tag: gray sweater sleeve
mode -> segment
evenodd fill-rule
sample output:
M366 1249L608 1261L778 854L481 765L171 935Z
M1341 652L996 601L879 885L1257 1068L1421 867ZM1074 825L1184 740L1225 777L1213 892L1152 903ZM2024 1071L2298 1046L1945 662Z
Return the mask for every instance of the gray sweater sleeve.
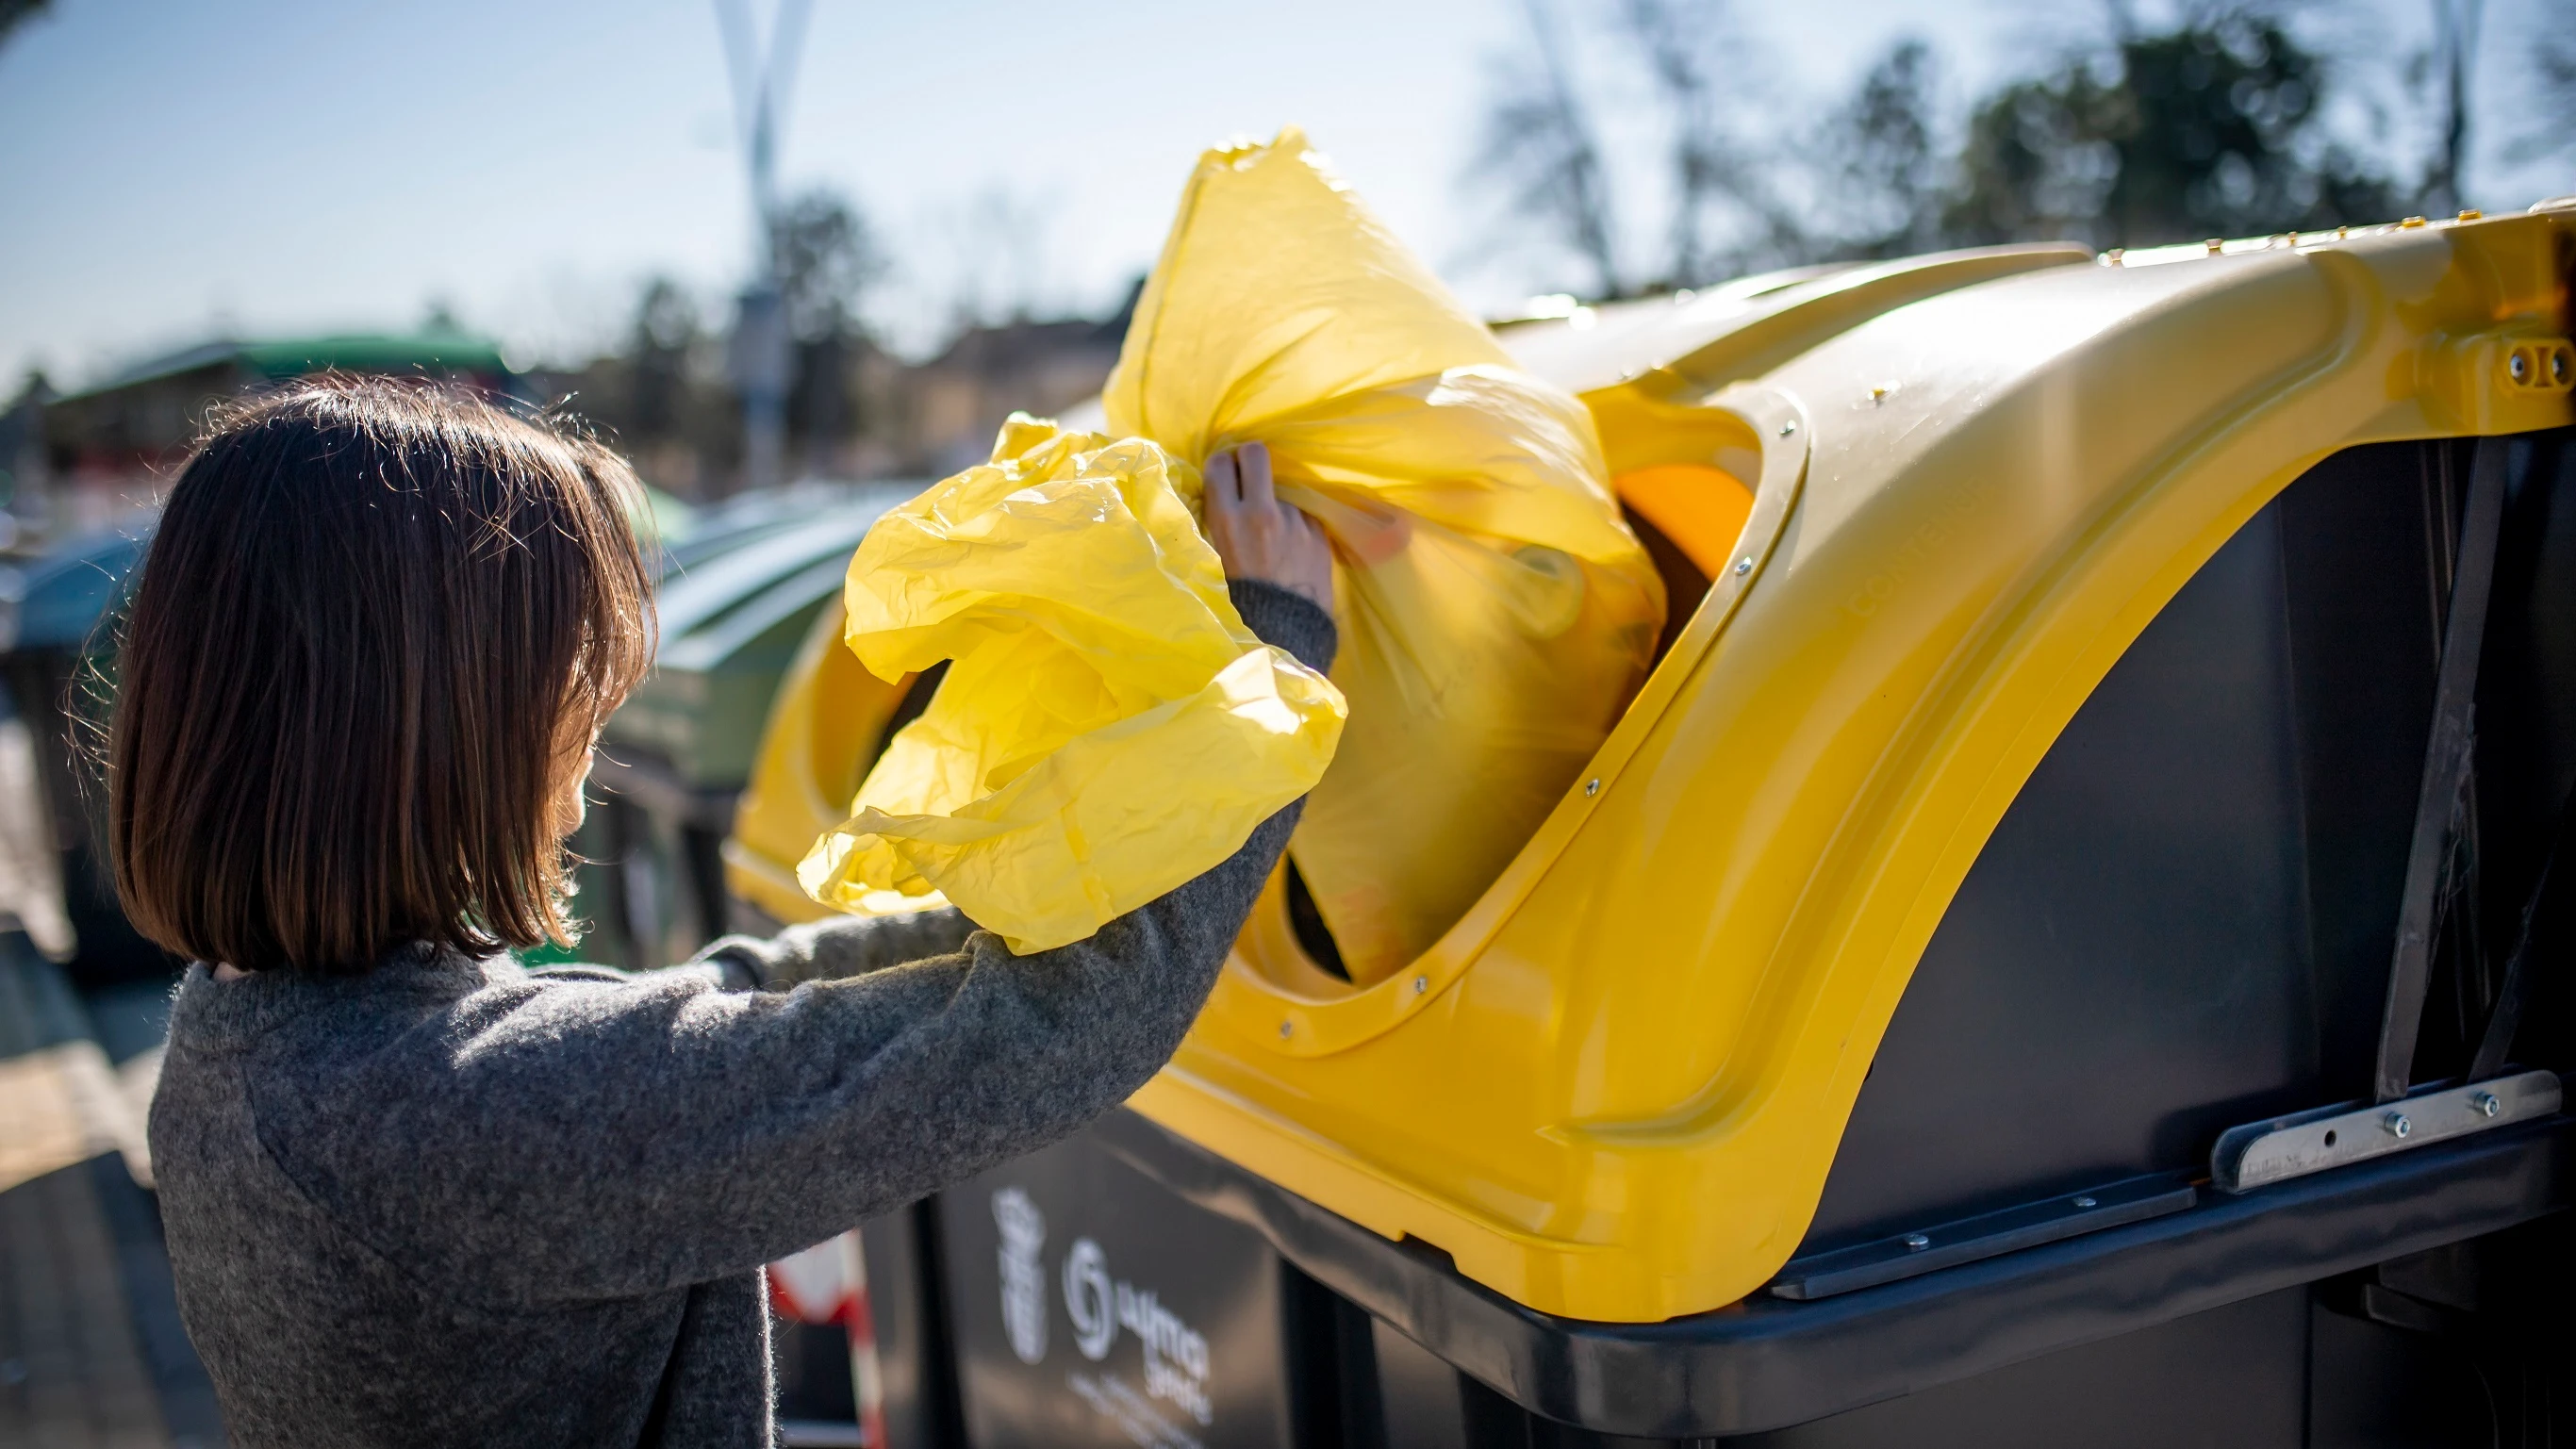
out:
M962 950L975 926L954 907L877 916L838 916L790 927L767 939L737 935L724 937L699 952L688 964L716 966L729 986L779 990L809 981L846 979L900 964Z
M1300 808L1293 805L1258 826L1229 860L1079 943L1021 958L980 930L953 952L895 965L885 959L956 925L938 922L840 924L723 948L772 972L813 976L787 990L723 990L712 971L670 971L627 980L554 979L516 1006L497 1002L451 1057L476 1079L466 1099L507 1104L464 1161L421 1165L422 1200L402 1205L441 1220L426 1270L510 1283L513 1298L557 1302L637 1293L737 1273L827 1238L868 1217L1065 1137L1132 1094L1168 1060L1201 1008L1248 910L1284 848ZM1321 608L1276 588L1236 585L1237 605L1255 631L1322 668L1334 652L1333 622ZM389 1221L377 1227L412 1243L425 1240Z

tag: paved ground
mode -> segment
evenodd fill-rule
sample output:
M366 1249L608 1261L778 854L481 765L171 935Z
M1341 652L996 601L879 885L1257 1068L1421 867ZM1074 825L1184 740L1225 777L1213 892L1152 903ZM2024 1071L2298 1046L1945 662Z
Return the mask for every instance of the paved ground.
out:
M160 1031L158 987L147 985L105 994L93 1010L72 993L60 971L14 932L0 934L0 1445L47 1449L213 1449L224 1442L212 1390L179 1325L154 1201L137 1179L149 1180L140 1135L140 1105L147 1101Z

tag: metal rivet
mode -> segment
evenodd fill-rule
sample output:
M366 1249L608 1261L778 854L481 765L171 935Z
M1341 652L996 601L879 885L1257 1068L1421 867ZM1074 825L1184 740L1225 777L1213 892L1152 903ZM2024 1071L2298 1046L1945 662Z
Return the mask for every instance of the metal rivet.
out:
M2208 238L2205 243L2207 253L2211 255L2218 255L2222 250L2224 243L2223 238Z
M2471 1096L2471 1103L2482 1116L2492 1118L2498 1115L2502 1105L2499 1099L2490 1092L2480 1091Z
M2482 212L2477 209L2462 209L2457 214L2457 220L2461 222L2475 221L2482 218Z
M1293 1022L1283 1021L1279 1028L1279 1036L1283 1039L1291 1038L1293 1031Z
M2529 371L2528 359L2524 353L2516 352L2508 359L2508 371L2513 380L2520 382L2527 378Z
M1929 1247L1931 1242L1929 1236L1919 1233L1906 1235L1903 1241L1907 1249L1918 1251Z
M2399 224L2402 229L2422 228L2426 225L2426 218L2420 215L2405 217Z
M1797 423L1793 420L1782 422L1778 430L1779 436L1786 437L1793 435L1797 430Z
M2098 1206L2096 1197L2085 1195L2073 1198L2073 1205L2079 1208L2089 1209Z
M1734 567L1735 575L1742 576L1749 574L1753 566L1753 560L1748 556L1738 560Z
M1416 995L1426 994L1430 984L1426 975L1417 975L1413 981L1413 988Z
M2107 265L2117 267L2123 264L2124 248L2112 248L2105 255L2105 261Z
M1602 781L1597 777L1587 781L1584 787L1584 794L1588 797L1596 796L1600 792Z
M2383 1126L2390 1135L2403 1140L2411 1134L2411 1122L2403 1112L2388 1112L2383 1118Z

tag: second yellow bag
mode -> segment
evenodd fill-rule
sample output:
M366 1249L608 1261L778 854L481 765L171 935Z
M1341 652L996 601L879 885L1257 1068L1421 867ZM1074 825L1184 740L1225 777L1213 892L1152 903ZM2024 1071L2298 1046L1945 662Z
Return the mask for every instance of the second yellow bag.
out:
M1191 463L1245 441L1269 446L1283 497L1318 517L1336 544L1341 654L1331 675L1349 702L1349 724L1290 849L1354 982L1380 980L1428 947L1482 892L1554 805L1615 722L1648 666L1666 608L1660 578L1620 516L1588 410L1575 398L1518 370L1486 328L1377 221L1292 127L1271 143L1207 152L1192 176L1103 398L1111 433L1149 438Z

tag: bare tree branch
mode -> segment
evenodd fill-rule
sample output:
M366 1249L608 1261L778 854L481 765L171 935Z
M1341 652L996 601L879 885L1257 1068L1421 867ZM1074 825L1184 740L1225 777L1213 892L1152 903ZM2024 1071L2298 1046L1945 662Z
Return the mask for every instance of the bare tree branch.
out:
M1557 233L1556 239L1585 259L1594 270L1600 296L1618 296L1623 291L1614 220L1599 147L1589 116L1578 100L1565 64L1565 49L1547 0L1525 0L1534 47L1534 56L1499 68L1476 166L1508 180L1513 210Z
M4 46L12 35L26 22L46 12L50 0L0 0L0 46Z
M1817 246L1777 182L1797 167L1787 145L1744 135L1720 104L1725 92L1710 62L1721 48L1741 59L1751 46L1733 22L1731 0L1621 0L1620 25L1651 80L1665 113L1674 191L1670 251L1661 281L1670 286L1696 285L1731 269L1806 260ZM1706 234L1712 208L1729 203L1747 235L1728 248L1711 244Z
M2576 19L2576 5L2560 0L2544 8L2544 23L2529 39L2529 75L2535 91L2534 104L2526 109L2534 120L2507 146L2506 158L2519 162L2561 154L2576 145L2576 127L2569 123L2576 115L2576 29L2569 22Z

